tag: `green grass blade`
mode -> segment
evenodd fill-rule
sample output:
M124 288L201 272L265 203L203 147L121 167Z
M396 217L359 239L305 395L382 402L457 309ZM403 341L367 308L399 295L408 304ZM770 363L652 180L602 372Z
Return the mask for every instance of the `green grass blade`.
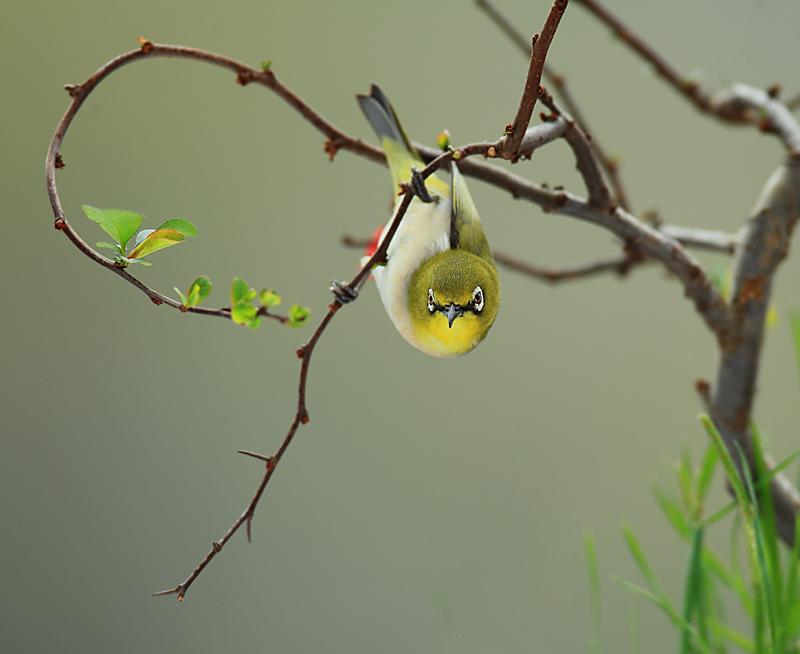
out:
M795 520L795 538L788 564L788 571L786 583L784 590L784 598L781 605L781 618L782 632L785 638L797 638L798 622L800 618L800 600L797 596L798 566L800 562L800 520Z
M646 557L631 528L627 523L623 523L622 526L624 536L630 551L652 591L664 602L672 607L672 611L677 615L677 611L672 606L665 592L656 577L646 558Z
M592 533L587 531L584 538L588 569L591 600L591 622L590 651L596 654L600 653L601 612L599 570L594 539Z
M701 608L702 572L703 528L697 528L692 536L689 562L685 579L683 608L682 617L685 625L691 624L693 613L702 614ZM680 650L681 654L688 654L692 652L690 633L685 627L682 631ZM698 620L698 630L702 634L705 630L701 620ZM707 639L703 637L703 641L707 643Z
M792 332L797 362L798 374L800 374L800 314L796 311L789 311L789 320Z
M755 601L751 596L742 574L739 562L739 545L738 537L740 524L742 519L741 514L737 514L731 527L730 550L731 570L734 587L742 605L750 618L754 620L755 612Z
M686 622L669 601L664 599L637 585L626 581L618 577L614 577L614 581L633 593L646 599L663 610L675 625L680 628L689 632L694 638L692 642L695 651L699 651L705 654L712 654L707 645L700 640L699 635L693 625Z
M691 529L687 520L674 497L672 497L657 483L652 483L651 489L657 503L666 517L678 533L684 540L688 539L691 534Z
M740 648L748 652L755 652L755 644L753 640L748 638L742 634L723 624L719 623L714 626L715 628L720 635L728 641Z
M710 444L706 451L700 468L698 473L697 482L697 494L700 502L704 502L712 480L719 458L716 449Z
M775 651L779 640L776 600L771 567L768 561L769 554L767 550L762 520L758 512L758 498L752 480L749 467L745 465L744 474L749 496L755 509L752 527L754 538L755 565L753 570L754 581L760 594L765 612L768 641L771 646L770 651ZM744 454L739 447L742 460L744 460ZM761 453L757 453L758 458Z

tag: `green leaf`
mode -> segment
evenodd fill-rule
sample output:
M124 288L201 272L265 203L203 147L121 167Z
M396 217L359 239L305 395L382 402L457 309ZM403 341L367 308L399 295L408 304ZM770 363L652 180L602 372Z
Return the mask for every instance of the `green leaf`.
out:
M260 323L260 317L257 316L257 310L254 306L241 302L238 303L232 308L231 315L232 320L237 324L244 325L254 329L258 327Z
M97 247L107 248L112 250L121 256L124 256L124 252L118 244L112 244L105 242L101 241L96 243Z
M282 298L272 290L267 287L260 292L259 296L259 300L261 305L267 308L271 308L280 305Z
M145 216L134 212L116 209L99 209L86 204L81 206L88 218L98 223L121 247L124 250L127 243L136 232Z
M174 289L181 299L182 304L184 307L188 307L192 305L189 304L189 299L176 287L174 287Z
M289 311L289 319L287 324L291 327L297 328L307 323L312 311L308 309L294 304Z
M239 278L234 278L232 282L231 291L231 300L234 305L241 302L247 303L253 298L247 299L251 292L251 290L246 282ZM255 296L255 292L253 290L253 297Z
M212 284L207 276L200 276L193 281L188 292L188 296L189 306L197 306L203 302L210 294L212 289Z
M197 234L197 229L192 223L186 220L178 218L174 218L166 221L160 225L157 229L172 229L181 233L186 237L195 237Z
M147 229L145 230L141 230L136 236L134 243L134 249L140 245L147 237L155 231L154 229Z
M151 233L130 253L129 258L141 258L161 249L168 247L186 239L183 234L173 229L157 229Z

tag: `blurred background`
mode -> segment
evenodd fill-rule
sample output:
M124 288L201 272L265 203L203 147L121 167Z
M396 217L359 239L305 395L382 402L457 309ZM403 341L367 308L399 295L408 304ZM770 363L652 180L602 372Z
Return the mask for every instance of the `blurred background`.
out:
M714 372L714 342L676 282L652 265L621 280L609 277L551 287L502 270L503 306L489 338L470 356L442 361L416 352L393 329L372 285L330 325L313 359L307 397L312 421L300 431L257 509L251 545L238 533L181 602L149 594L180 584L244 509L262 477L263 465L235 453L237 449L274 453L294 416L299 362L293 352L313 333L265 322L257 331L156 306L134 288L85 258L56 230L44 187L44 154L69 100L63 85L81 82L112 57L138 47L137 37L212 50L255 66L270 58L279 78L346 132L376 142L353 97L376 82L388 93L412 140L431 144L445 127L456 145L498 137L516 110L528 63L472 2L306 2L57 2L33 0L0 8L3 73L0 179L3 225L0 405L0 649L6 652L457 652L588 651L590 609L583 539L588 528L597 540L602 589L604 651L673 652L678 638L665 617L611 581L612 574L641 583L620 533L620 519L630 521L673 599L679 602L687 551L659 512L648 485L668 477L671 463L685 446L697 457L706 447L693 382ZM350 278L361 254L340 246L341 235L366 236L387 218L391 190L386 169L342 151L329 163L321 136L278 98L259 86L239 87L227 71L188 61L160 59L136 63L109 77L88 99L66 137L57 183L68 219L89 244L107 236L79 210L81 204L137 210L151 228L174 216L193 221L200 235L130 271L166 295L206 273L215 285L207 306L226 306L235 275L312 309L315 326L330 300L328 280ZM634 210L656 209L668 223L737 231L784 152L777 140L750 129L725 127L695 112L576 3L563 18L548 61L566 76L598 139L619 159ZM609 4L679 68L714 89L736 82L798 90L800 4L766 0L644 2L609 0ZM470 185L491 243L499 250L541 265L590 259L617 251L610 235L592 226L549 214L473 180ZM800 306L800 259L788 259L776 280L777 325L767 336L755 418L779 460L797 448L798 380L786 312ZM556 142L513 170L529 179L585 194L566 144ZM496 0L528 36L542 28L549 1ZM709 536L726 552L728 522ZM701 255L711 270L724 270L724 257ZM718 476L711 509L727 502Z

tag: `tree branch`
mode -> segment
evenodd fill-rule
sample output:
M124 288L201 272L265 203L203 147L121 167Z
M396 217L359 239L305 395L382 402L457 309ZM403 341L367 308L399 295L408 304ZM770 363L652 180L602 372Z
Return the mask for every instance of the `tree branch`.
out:
M569 0L555 0L548 15L540 35L535 35L532 41L530 63L523 93L514 121L506 129L506 134L494 145L498 156L514 161L519 158L522 140L530 122L538 96L543 68L548 50Z
M552 64L546 62L543 68L543 75L549 85L556 89L569 113L585 133L592 135L592 146L599 163L605 172L611 185L614 190L615 202L625 210L630 211L629 205L619 171L619 165L613 158L609 157L589 126L587 121L567 86L565 77L553 69ZM531 56L531 45L518 29L488 0L476 0L476 4L483 10L520 50L527 57ZM523 153L526 149L524 140L520 149Z
M732 302L740 338L722 349L710 398L710 413L735 462L742 469L737 444L742 448L754 475L757 469L750 428L750 420L763 341L766 314L769 306L773 275L788 252L790 237L800 215L800 157L789 157L767 182L752 216L743 229L742 244L737 250L733 266ZM794 522L800 506L800 496L784 477L777 476L771 481L779 530L784 542L794 543Z

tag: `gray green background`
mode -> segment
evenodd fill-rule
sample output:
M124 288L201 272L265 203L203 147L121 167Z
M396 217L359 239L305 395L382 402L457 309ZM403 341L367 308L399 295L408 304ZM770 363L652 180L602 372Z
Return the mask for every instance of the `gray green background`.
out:
M372 287L336 317L313 358L308 394L311 423L300 431L258 508L250 545L240 533L197 581L183 603L149 594L181 583L244 508L261 477L262 466L235 453L238 448L272 454L294 416L298 363L293 351L312 333L267 323L254 333L226 322L156 307L139 292L82 256L53 226L44 185L44 156L69 99L62 85L82 81L109 59L138 45L136 37L209 49L254 65L270 58L279 77L341 129L375 142L353 98L377 81L389 95L413 140L429 143L446 127L457 144L497 138L514 114L528 64L471 2L115 2L31 2L0 8L1 61L0 194L2 221L0 356L0 650L7 652L588 652L589 599L582 535L589 528L596 536L601 569L604 651L625 651L632 637L648 652L674 652L677 638L664 617L611 582L612 573L640 582L620 534L619 519L629 520L677 601L687 552L660 516L648 488L686 445L697 455L705 446L693 382L713 373L714 343L676 283L654 266L623 279L605 278L551 288L502 270L503 306L490 336L472 355L440 361L413 350L392 328ZM177 215L197 224L198 238L152 256L153 267L134 272L167 295L204 273L216 284L209 305L223 306L234 275L312 308L316 324L329 301L328 282L353 275L360 255L339 245L341 234L365 235L386 219L391 191L386 170L343 151L329 164L321 136L265 88L236 86L232 74L199 63L161 59L129 65L101 84L75 120L61 151L68 166L56 176L67 217L90 244L106 236L79 211L81 203L141 211L149 228ZM568 9L551 52L606 148L618 155L635 209L656 209L671 223L736 231L783 153L776 139L701 117L576 4ZM615 0L610 4L677 65L714 89L740 80L763 88L779 80L790 93L800 87L800 4L776 0L642 2ZM492 246L538 264L561 263L614 253L613 238L592 226L549 214L475 181L470 184ZM777 327L768 333L756 416L777 459L797 448L798 383L786 312L800 306L797 259L787 261L776 283ZM584 193L566 145L557 142L514 170L530 179ZM529 35L541 28L549 2L497 1ZM721 525L710 538L725 549L728 528ZM713 507L726 501L718 478ZM703 256L711 268L725 260Z

